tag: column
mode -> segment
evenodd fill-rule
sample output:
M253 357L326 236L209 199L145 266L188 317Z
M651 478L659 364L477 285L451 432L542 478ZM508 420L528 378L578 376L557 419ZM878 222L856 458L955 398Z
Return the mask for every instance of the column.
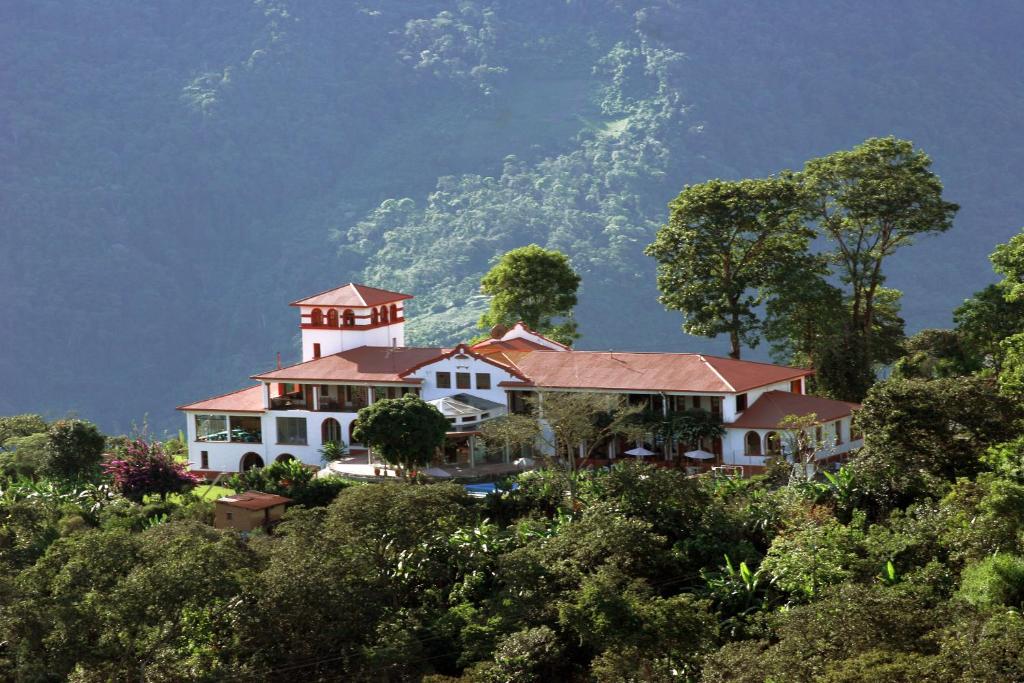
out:
M270 389L269 383L263 382L262 387L263 405L265 410L269 410L271 406Z
M320 389L319 385L312 385L312 411L320 411Z

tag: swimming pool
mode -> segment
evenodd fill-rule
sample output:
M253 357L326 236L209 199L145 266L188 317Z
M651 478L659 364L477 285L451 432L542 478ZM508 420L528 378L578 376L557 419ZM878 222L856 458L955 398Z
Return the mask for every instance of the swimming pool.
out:
M495 482L488 482L484 483L466 484L464 487L470 496L481 498L498 491L497 486ZM518 484L513 484L511 488L514 489L518 488Z

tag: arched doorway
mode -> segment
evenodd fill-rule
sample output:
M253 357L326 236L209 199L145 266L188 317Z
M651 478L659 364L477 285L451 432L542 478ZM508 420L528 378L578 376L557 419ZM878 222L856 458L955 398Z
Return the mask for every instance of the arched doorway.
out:
M768 455L776 456L781 455L782 450L781 445L781 438L778 432L771 431L765 436L766 450Z
M762 451L760 435L754 431L748 431L745 436L744 440L745 444L745 455L750 456L761 455Z
M256 468L260 468L264 467L264 462L261 456L254 452L249 452L244 454L241 460L240 469L242 471L247 471Z
M340 423L335 418L328 418L323 421L321 428L321 444L331 443L341 444L342 440Z
M282 453L276 457L275 461L279 463L295 460L294 456L288 453Z

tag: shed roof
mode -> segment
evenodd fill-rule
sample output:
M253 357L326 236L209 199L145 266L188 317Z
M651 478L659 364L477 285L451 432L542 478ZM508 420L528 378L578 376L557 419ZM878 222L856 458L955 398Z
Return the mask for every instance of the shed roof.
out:
M264 409L262 390L262 384L178 407L177 410L192 411L227 412L240 413L244 412L263 413Z
M526 353L509 352L504 355L538 388L568 388L599 390L735 393L812 374L811 370L729 359L690 353L654 353L573 351L569 353L539 350Z
M447 350L438 348L398 347L377 347L363 346L254 376L254 379L274 381L343 381L418 384L422 379L403 377L404 373L443 355Z
M234 507L238 507L250 510L260 510L285 504L292 502L292 499L283 496L255 491L247 491L247 492L219 498L216 502Z
M778 429L783 418L790 415L803 416L815 414L818 423L830 422L849 415L855 410L860 408L860 404L840 401L825 398L782 391L770 391L763 394L734 421L725 426L732 428L755 429Z

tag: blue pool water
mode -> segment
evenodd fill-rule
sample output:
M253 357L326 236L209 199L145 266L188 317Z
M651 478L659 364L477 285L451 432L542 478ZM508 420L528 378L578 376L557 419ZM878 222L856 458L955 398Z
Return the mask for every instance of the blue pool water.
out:
M464 485L465 488L470 495L476 497L483 497L497 491L496 483L490 482L488 483L484 483L468 484ZM512 489L518 488L518 484L513 484Z

